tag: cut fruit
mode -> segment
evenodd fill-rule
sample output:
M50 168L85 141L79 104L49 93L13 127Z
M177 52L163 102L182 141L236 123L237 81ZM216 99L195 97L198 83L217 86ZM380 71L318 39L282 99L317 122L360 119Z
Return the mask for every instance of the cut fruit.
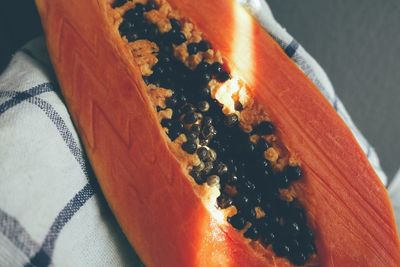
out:
M78 129L105 196L124 232L146 265L153 266L369 266L400 266L399 244L392 210L385 190L349 130L321 94L272 39L235 1L144 0L116 1L99 0L67 1L37 0L47 39L49 51L69 109Z

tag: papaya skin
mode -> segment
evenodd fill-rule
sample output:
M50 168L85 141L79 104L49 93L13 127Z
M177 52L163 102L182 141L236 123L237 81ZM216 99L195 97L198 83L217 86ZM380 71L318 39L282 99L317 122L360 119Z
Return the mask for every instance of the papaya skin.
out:
M120 38L114 18L108 16L109 2L100 0L68 1L36 0L46 35L48 48L66 103L80 135L105 196L126 236L147 266L292 266L286 259L275 257L270 249L252 246L234 229L227 223L218 221L204 205L199 196L203 189L195 186L170 150L146 92L146 87L126 45ZM392 209L385 189L374 172L350 131L322 95L273 40L252 18L248 17L251 29L250 40L243 40L252 46L251 52L243 51L244 55L236 56L233 41L238 33L234 23L238 7L232 0L206 1L170 0L170 4L195 23L214 47L221 51L228 66L246 81L258 102L267 109L278 130L279 137L292 152L299 156L305 175L296 185L299 199L305 205L311 226L315 233L319 264L323 266L400 266L400 249Z

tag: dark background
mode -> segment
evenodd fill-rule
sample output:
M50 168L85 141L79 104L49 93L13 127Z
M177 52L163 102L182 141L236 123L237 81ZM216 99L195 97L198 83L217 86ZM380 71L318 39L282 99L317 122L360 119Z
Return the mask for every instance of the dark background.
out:
M391 180L400 166L400 102L400 0L386 0L382 1L370 0L355 1L351 0L305 0L301 1L287 0L267 0L276 18L304 47L321 65L327 72L339 96L348 110L354 121L361 131L375 148L381 161L384 170Z
M287 0L268 0L275 17L305 48L325 69L338 93L355 122L370 142L376 149L381 160L383 168L391 180L400 165L400 142L396 139L400 137L400 0L387 0L383 1L369 0L358 1L350 0L305 0L301 1ZM32 0L9 1L0 0L0 73L7 64L12 53L30 39L41 34L40 23Z

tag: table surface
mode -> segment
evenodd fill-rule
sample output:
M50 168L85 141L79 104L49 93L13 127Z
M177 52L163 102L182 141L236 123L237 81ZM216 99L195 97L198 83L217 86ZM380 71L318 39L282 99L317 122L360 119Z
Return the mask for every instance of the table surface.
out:
M396 0L377 1L373 0L356 1L334 0L322 1L318 0L296 1L268 0L275 17L315 58L327 72L338 94L346 106L354 121L377 151L389 179L393 177L400 165L400 142L396 139L400 137L400 77L399 73L400 65L400 37L399 33L400 25L400 2ZM41 34L40 23L32 1L25 1L22 6L19 1L6 1L0 10L0 73L5 66L12 52L30 39Z

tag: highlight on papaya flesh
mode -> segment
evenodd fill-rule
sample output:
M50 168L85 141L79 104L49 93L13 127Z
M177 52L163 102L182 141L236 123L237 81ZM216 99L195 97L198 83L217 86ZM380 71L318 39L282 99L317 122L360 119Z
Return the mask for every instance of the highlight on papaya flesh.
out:
M115 1L112 6L120 9L123 13L119 29L121 37L129 43L136 62L139 66L155 111L164 130L172 142L179 146L184 153L176 156L185 158L187 171L197 184L217 188L220 193L215 203L224 213L229 223L235 228L243 233L243 237L271 247L277 256L286 258L295 265L303 265L312 257L316 257L316 250L313 233L307 223L306 212L296 197L292 184L302 178L301 163L292 156L276 134L275 124L268 118L268 113L251 98L244 82L232 75L224 64L222 56L192 23L176 14L165 12L171 8L167 2L139 1Z
M70 113L78 130L102 190L123 231L145 264L156 266L400 266L399 242L392 209L386 192L348 128L312 82L299 69L260 25L235 0L108 0L66 1L36 0L45 30L49 53Z

